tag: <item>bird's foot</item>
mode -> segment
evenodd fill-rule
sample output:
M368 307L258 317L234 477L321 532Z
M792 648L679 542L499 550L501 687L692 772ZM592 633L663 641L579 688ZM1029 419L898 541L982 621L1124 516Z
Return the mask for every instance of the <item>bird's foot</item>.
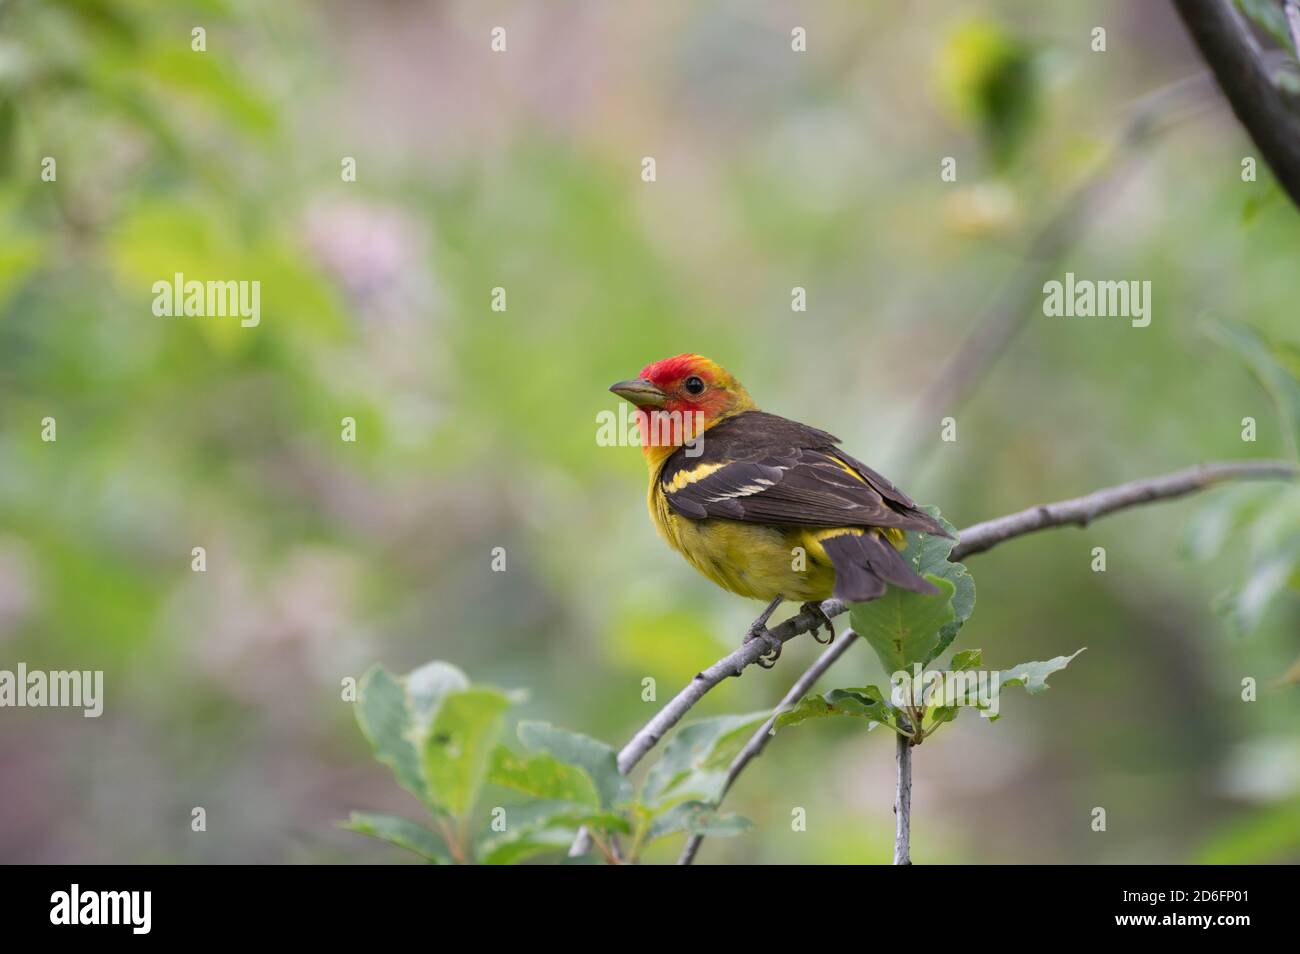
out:
M802 604L801 608L802 612L811 613L818 618L818 623L811 631L814 640L822 644L830 644L835 639L835 632L830 618L821 608L821 602L811 601ZM828 635L825 640L820 639L818 635L823 625Z
M743 642L746 644L754 640L760 640L765 643L768 650L758 657L757 662L763 668L768 669L772 668L780 657L783 643L761 622L757 622L749 629Z
M782 644L780 640L771 633L766 624L772 614L782 601L782 597L777 596L770 603L761 615L752 623L743 641L744 645L756 639L763 641L767 647L767 651L760 656L757 661L760 666L766 669L772 668L781 655Z

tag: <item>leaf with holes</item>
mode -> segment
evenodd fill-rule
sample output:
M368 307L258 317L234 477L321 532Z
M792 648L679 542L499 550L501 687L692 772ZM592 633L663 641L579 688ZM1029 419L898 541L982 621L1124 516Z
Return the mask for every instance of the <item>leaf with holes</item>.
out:
M430 796L437 805L457 817L467 817L486 778L492 754L504 725L504 714L511 704L510 696L499 690L482 687L473 687L466 690L448 693L442 700L424 741L423 758Z

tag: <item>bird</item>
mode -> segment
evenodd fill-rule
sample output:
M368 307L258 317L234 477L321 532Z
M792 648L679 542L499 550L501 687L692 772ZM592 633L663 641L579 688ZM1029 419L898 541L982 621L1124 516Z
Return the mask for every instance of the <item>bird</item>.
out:
M780 656L781 642L767 629L767 621L783 601L800 601L802 610L820 617L814 636L824 627L831 642L836 634L820 603L831 597L850 603L877 599L891 586L934 596L941 591L916 571L900 552L906 531L951 536L940 522L888 480L838 447L840 440L827 432L759 409L742 384L714 360L687 352L646 365L636 378L617 382L608 390L631 403L649 473L648 508L657 533L706 578L729 592L769 603L746 633L745 641L762 639L766 647L758 662L769 669Z

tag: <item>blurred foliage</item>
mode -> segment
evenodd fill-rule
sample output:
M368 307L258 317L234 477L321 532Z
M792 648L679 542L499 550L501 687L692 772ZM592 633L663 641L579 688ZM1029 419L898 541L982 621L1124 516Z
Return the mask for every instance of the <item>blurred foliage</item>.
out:
M719 814L708 804L718 801L727 765L765 715L726 717L687 724L675 734L637 792L619 771L615 750L591 738L538 722L521 722L517 733L529 752L521 756L498 744L504 711L519 698L489 687L471 685L460 669L434 661L398 679L379 666L369 671L357 689L357 719L378 760L390 766L398 783L420 799L435 821L436 832L398 816L355 811L345 827L408 850L433 863L517 863L537 855L564 852L582 828L607 859L636 863L644 847L676 833L733 836L749 830L750 822L734 814ZM529 796L532 801L495 807L479 835L470 834L485 781ZM627 836L620 850L613 847L618 837Z
M1259 336L1282 364L1294 343L1297 218L1268 177L1240 182L1240 160L1254 151L1224 109L1172 119L1060 263L1080 276L1152 280L1153 325L1051 321L1037 312L959 416L959 442L899 431L924 387L1019 260L1015 252L1103 150L1130 101L1200 68L1166 5L989 2L956 12L939 3L808 7L809 53L789 52L789 11L777 3L574 4L560 28L542 5L423 2L360 5L240 0L9 0L0 4L0 656L33 667L105 670L106 714L6 709L0 747L8 781L0 821L0 858L15 861L391 861L392 851L330 827L357 805L407 822L358 821L437 854L409 820L428 808L372 763L338 687L380 659L395 673L447 658L490 685L531 687L493 726L543 720L617 743L738 639L758 608L712 589L656 539L644 512L644 470L636 449L595 446L595 413L613 406L605 388L656 358L692 349L736 372L762 406L842 435L848 449L959 524L1210 458L1290 455L1286 426L1249 367L1199 333L1189 317L1210 312ZM1236 755L1263 739L1258 766L1278 765L1300 715L1294 686L1240 703L1243 676L1268 684L1295 664L1300 615L1294 590L1260 584L1250 631L1213 614L1215 594L1243 591L1287 546L1291 493L1259 485L1236 510L1237 488L1015 543L979 557L980 607L961 637L996 659L1050 659L1087 644L1049 704L1008 697L1004 723L958 719L917 758L917 791L932 799L914 837L915 861L1187 861L1235 825L1277 824L1269 843L1294 847L1296 778L1241 792ZM706 841L701 861L845 863L889 855L889 743L833 719L813 732L779 734L727 802L756 825L749 837ZM151 284L181 271L189 278L261 280L261 325L151 315ZM815 649L793 643L774 673L728 681L699 706L700 721L771 708ZM1170 557L1216 506L1222 542L1207 561ZM456 797L475 825L511 791L486 780ZM837 685L869 685L877 664L864 647L839 663ZM508 20L511 53L490 57L484 37ZM1098 21L1109 25L1110 52L1092 54L1087 37ZM1105 804L1116 831L1092 833L1087 812ZM941 156L960 158L958 183L938 182ZM659 182L639 182L644 154L659 158ZM670 861L677 846L665 837L643 857ZM1093 546L1107 547L1109 572L1088 569ZM808 312L790 312L793 286L808 289ZM508 288L508 312L489 310L495 286ZM808 830L790 831L791 806L807 810ZM341 418L356 418L357 442L339 440ZM1258 441L1242 444L1244 416L1257 418ZM40 440L44 417L57 419L57 442ZM191 571L193 547L206 548L207 572ZM357 159L357 182L339 178L345 156ZM508 552L508 571L492 572L492 548ZM200 804L212 831L188 827Z
M1222 558L1230 538L1245 542L1245 572L1241 583L1218 595L1216 605L1239 631L1251 632L1258 628L1271 605L1289 591L1292 604L1300 587L1300 487L1262 489L1247 487L1224 492L1202 509L1199 517L1191 526L1187 546L1193 558L1208 562ZM1268 342L1262 335L1244 326L1221 321L1207 325L1212 337L1239 358L1250 369L1274 405L1291 457L1296 458L1300 432L1300 373L1294 344Z
M1011 165L1021 147L1034 128L1040 106L1040 84L1032 46L991 20L981 18L964 21L952 29L936 61L939 70L937 80L944 99L955 114L978 128L997 167L1004 168Z
M1194 860L1201 864L1252 864L1285 863L1293 859L1300 850L1300 800L1267 808L1225 827L1206 842L1199 850Z

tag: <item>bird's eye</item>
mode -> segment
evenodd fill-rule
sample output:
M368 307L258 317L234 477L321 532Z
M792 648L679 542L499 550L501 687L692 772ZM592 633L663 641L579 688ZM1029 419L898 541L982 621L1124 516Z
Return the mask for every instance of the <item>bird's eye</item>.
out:
M685 390L692 395L699 395L704 391L705 385L701 378L697 376L692 376L685 379L683 385Z

